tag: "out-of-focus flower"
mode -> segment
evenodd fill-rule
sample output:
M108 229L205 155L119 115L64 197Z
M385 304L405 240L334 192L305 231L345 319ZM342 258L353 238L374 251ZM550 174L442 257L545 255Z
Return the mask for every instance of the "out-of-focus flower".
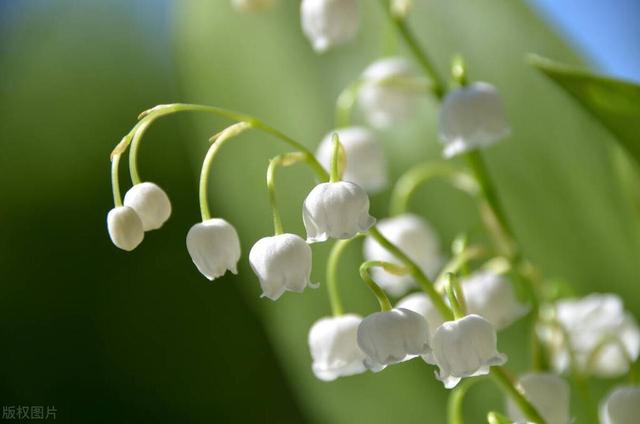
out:
M395 308L407 309L420 314L426 319L428 325L430 337L433 337L437 329L444 321L440 313L434 305L430 298L425 293L413 293L399 300Z
M446 388L454 388L462 378L488 374L490 367L504 364L507 359L505 355L497 351L497 338L495 329L487 320L477 315L468 315L458 320L444 322L438 329L432 339L432 353L433 357L423 356L424 360L430 363L433 358L439 367L439 372L435 374L439 380L443 382Z
M593 294L580 299L564 299L555 303L555 324L542 325L539 329L541 338L546 341L552 353L552 363L556 371L561 372L568 371L571 365L567 341L573 350L577 367L580 372L601 377L613 377L624 375L629 369L629 361L636 361L640 352L640 331L633 316L624 310L623 302L616 294ZM561 331L556 325L562 326ZM565 340L565 334L569 340Z
M301 4L301 24L304 33L310 41L314 50L319 53L321 53L331 48L345 43L354 38L359 26L359 0L303 0Z
M468 313L480 315L489 321L493 325L496 330L500 330L508 326L521 317L528 311L527 307L519 302L509 281L502 275L489 271L479 271L462 280L461 284L465 299Z
M237 263L240 257L241 253L240 243L238 235L234 227L224 219L216 218L212 218L192 226L187 235L186 240L187 249L194 263L199 271L207 278L212 281L217 278L223 276L229 269L232 273L237 274Z
M472 150L488 146L509 135L510 130L499 93L495 87L487 83L477 82L457 89L449 93L445 98L442 105L439 118L439 132L441 140L444 144L444 157L450 157Z
M144 231L154 230L160 228L169 218L172 210L170 201L166 193L156 184L149 182L144 182L135 185L128 190L124 197L123 205L134 209L142 222Z
M422 89L419 80L409 61L403 58L391 57L376 61L364 70L361 78L362 84L359 93L359 103L369 123L376 128L385 128L411 118L415 113L419 93Z
M441 255L439 242L435 232L424 219L412 214L404 214L380 220L377 227L384 236L406 254L430 277L434 277L441 266L443 260ZM410 275L394 275L381 268L375 268L371 270L373 279L389 293L394 296L401 296L415 285ZM396 258L375 240L371 237L367 237L364 243L363 252L366 260L378 260L401 265Z
M332 381L339 377L352 375L364 372L366 369L363 362L366 356L357 345L357 331L362 319L359 315L347 314L339 316L323 318L315 322L308 335L308 342L313 361L312 369L316 377L325 381Z
M405 309L396 308L390 311L374 313L364 318L358 329L357 336L358 345L367 357L364 361L364 366L373 371L380 371L388 365L404 361L430 352L428 328L426 320L418 313Z
M601 424L636 424L640 416L640 386L619 386L614 389L603 401L600 405L599 414Z
M333 131L326 136L319 145L317 152L317 157L321 164L328 170L330 169L333 150L332 135L337 133L346 155L346 167L342 180L353 182L371 193L379 191L385 188L388 182L387 166L382 147L376 138L373 132L363 127L348 127Z
M285 291L302 292L306 286L312 286L310 279L312 260L312 253L308 244L299 236L292 234L283 234L270 237L265 237L257 241L252 248L249 255L250 264L254 272L258 276L263 292L263 296L276 301Z
M243 12L252 12L265 10L272 7L276 4L277 0L232 0L231 2L233 7L238 11Z
M570 393L569 386L563 378L551 373L528 373L519 378L518 385L523 392L527 400L535 407L547 424L568 424L571 422L570 411ZM526 421L526 416L511 399L507 399L507 406L508 414L513 421L521 422Z
M332 183L322 183L315 186L305 199L303 207L303 219L307 234L307 242L322 242L329 238L340 239L348 239L353 237L359 232L365 232L375 223L375 219L369 215L369 199L365 191L359 185L346 181L341 181Z
M107 216L107 226L110 237L114 245L119 248L127 251L131 251L137 247L143 240L144 236L143 224L140 218L133 208L122 206L111 209Z

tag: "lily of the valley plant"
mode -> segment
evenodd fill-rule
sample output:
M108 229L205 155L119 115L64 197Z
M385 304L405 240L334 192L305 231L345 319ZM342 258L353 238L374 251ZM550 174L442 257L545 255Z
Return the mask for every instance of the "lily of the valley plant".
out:
M381 1L391 23L413 56L376 59L364 72L355 72L354 80L338 98L336 128L329 128L314 150L252 116L212 106L185 104L160 105L142 113L136 124L111 153L114 207L107 215L108 232L116 247L130 252L143 241L145 232L159 229L170 217L172 206L166 193L157 184L141 179L136 159L145 131L158 118L187 110L226 118L232 123L213 136L202 166L199 189L201 219L186 233L186 247L198 272L211 281L237 270L242 253L238 234L229 218L212 215L208 200L208 181L214 160L223 145L249 131L268 133L291 150L271 159L265 174L273 215L274 235L260 235L247 256L265 298L275 301L288 292L303 293L307 287L327 286L332 314L318 319L308 333L312 371L319 380L329 381L367 372L377 372L406 360L423 361L450 392L449 422L462 423L462 400L470 385L489 376L506 395L504 411L487 411L489 422L569 424L572 420L570 387L578 387L581 405L591 421L616 424L638 422L640 415L640 388L635 385L635 364L640 352L640 329L616 294L594 294L581 298L554 299L551 285L524 256L483 158L484 150L512 134L498 88L487 82L469 82L463 60L455 55L450 77L439 74L405 20L411 9L409 0ZM475 199L492 245L476 244L462 233L447 254L432 225L417 211L409 211L410 198L419 186L438 177ZM427 95L440 102L437 133L428 135L441 141L443 160L430 160L408 170L393 186L389 183L384 153L375 131L417 118L417 101ZM358 34L360 9L371 4L354 0L303 0L300 7L301 26L313 49L320 53L352 41ZM308 166L318 179L299 208L307 234L292 234L284 230L276 200L276 170L300 163ZM339 293L338 270L339 258L351 241L364 236L361 278L376 298L380 310L363 317L346 311ZM500 331L525 318L532 342L530 370L518 376L507 370L508 358L500 349ZM334 243L327 264L326 282L311 281L313 243ZM615 388L598 404L590 400L588 378L626 377L630 382ZM390 216L373 216L368 196L392 186ZM127 152L133 186L121 197L119 178L120 159ZM271 7L278 2L263 0L232 0L238 11L257 11ZM362 113L363 123L351 121L356 106ZM464 167L448 159L463 158Z

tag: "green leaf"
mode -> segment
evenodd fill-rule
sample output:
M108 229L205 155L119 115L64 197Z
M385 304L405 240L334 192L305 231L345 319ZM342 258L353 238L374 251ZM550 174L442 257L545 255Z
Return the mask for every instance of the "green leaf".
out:
M531 55L527 58L530 64L542 72L560 86L572 96L613 134L628 153L640 164L640 86L629 82L596 75L584 70L558 63L536 55Z

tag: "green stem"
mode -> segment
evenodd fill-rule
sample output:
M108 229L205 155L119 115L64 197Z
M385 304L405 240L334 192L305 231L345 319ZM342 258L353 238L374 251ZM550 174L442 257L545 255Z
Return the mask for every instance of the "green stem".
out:
M445 91L445 81L438 72L424 49L420 45L417 39L408 26L404 18L393 14L391 8L389 0L381 0L381 3L388 17L399 33L427 76L432 80L432 91L437 98L442 99Z
M277 199L275 185L275 181L276 171L279 166L289 166L306 160L305 154L300 152L292 152L279 155L270 160L267 172L266 181L270 204L272 209L274 228L274 234L279 235L284 233L281 217L277 203Z
M527 400L522 392L518 389L513 381L506 372L503 367L491 367L490 374L496 383L507 393L522 412L527 418L529 420L537 424L545 424L545 421L533 405Z
M356 102L359 91L362 86L362 80L356 80L343 89L343 90L339 95L336 104L336 116L335 118L336 128L341 128L351 126L351 116Z
M123 205L119 183L119 162L121 156L118 154L112 156L111 161L111 176L112 188L114 203L115 207L119 207Z
M138 122L130 134L131 136L126 136L115 148L112 155L125 153L124 152L131 143L131 153L129 159L129 163L131 175L134 182L141 181L138 170L137 157L140 142L146 130L152 122L161 117L180 112L201 112L215 115L236 121L245 122L249 123L251 127L271 135L279 139L290 146L306 155L308 163L321 181L328 181L329 175L308 148L279 131L253 116L217 107L203 105L175 103L173 104L159 105L140 114Z
M420 186L436 178L443 178L449 182L455 187L469 194L474 198L479 191L479 188L473 177L459 170L447 163L433 162L425 162L417 165L411 168L400 177L394 187L391 195L390 206L390 215L396 215L408 212L411 197Z
M211 215L208 203L207 194L208 196L208 182L213 161L221 148L226 142L246 130L252 127L250 123L244 122L239 122L228 127L219 134L208 150L202 165L199 184L199 198L202 221L205 221L211 218Z
M377 298L381 311L389 311L393 308L391 303L386 294L378 284L371 278L369 270L373 267L382 267L386 270L392 270L397 269L397 265L381 261L368 261L361 264L360 269L360 275L362 279L369 287Z
M406 254L382 235L375 225L369 231L369 235L373 238L384 248L397 258L403 264L425 292L430 298L435 306L446 321L452 320L453 316L452 312L442 298L438 293L430 280L417 264Z
M350 242L362 236L360 233L353 238L342 240L337 240L334 244L330 252L327 262L326 274L327 284L327 288L333 316L343 315L344 311L338 288L338 267L340 258L343 253Z
M448 424L464 424L463 413L463 402L467 392L475 384L484 379L481 377L476 377L474 378L469 378L464 380L455 387L450 393L448 398L447 409Z
M339 139L339 135L335 132L332 136L332 152L331 161L330 178L330 182L337 182L341 180L341 166L343 149Z
M445 287L446 292L449 299L454 316L455 319L463 318L466 314L466 303L464 299L464 295L458 277L453 273L448 273L447 278L447 283Z

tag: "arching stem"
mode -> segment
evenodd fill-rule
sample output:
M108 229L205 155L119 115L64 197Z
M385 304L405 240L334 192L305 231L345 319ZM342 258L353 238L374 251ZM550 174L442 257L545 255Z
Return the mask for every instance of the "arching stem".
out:
M396 274L401 275L407 271L398 265L382 261L368 261L361 264L360 269L360 275L362 279L370 288L376 297L379 303L381 311L389 311L393 308L391 303L386 294L378 284L374 281L370 275L370 269L374 267L381 267L387 271Z
M119 167L120 155L118 154L111 157L111 181L112 185L113 197L115 207L119 207L123 205L119 183Z
M306 160L305 154L300 152L292 152L290 153L282 154L275 157L269 161L269 165L267 171L266 181L269 198L273 216L274 230L274 235L279 235L284 233L281 217L277 203L275 184L276 169L280 166L286 167Z
M336 316L342 315L344 311L338 288L338 271L339 261L347 246L354 240L363 236L359 234L350 239L341 240L337 240L334 244L330 252L327 262L326 274L328 294L333 315Z

